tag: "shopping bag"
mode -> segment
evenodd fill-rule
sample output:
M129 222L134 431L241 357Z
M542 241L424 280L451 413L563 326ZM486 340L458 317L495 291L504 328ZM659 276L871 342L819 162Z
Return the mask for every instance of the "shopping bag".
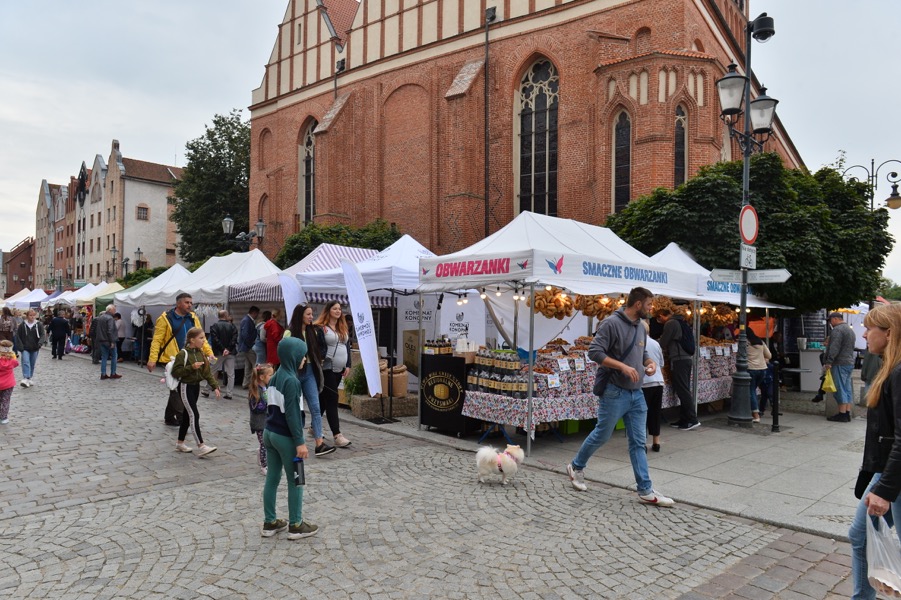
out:
M894 529L889 527L883 516L879 517L874 526L874 519L867 515L867 552L868 580L870 584L878 593L890 598L901 598L901 544Z
M837 391L833 378L831 374L831 370L827 370L825 374L825 378L821 387L824 392L831 392L833 393Z

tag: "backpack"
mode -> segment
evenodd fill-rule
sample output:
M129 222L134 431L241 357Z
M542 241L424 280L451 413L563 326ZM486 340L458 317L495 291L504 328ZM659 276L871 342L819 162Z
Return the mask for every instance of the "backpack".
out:
M683 320L676 320L680 324L681 332L681 336L679 340L679 343L682 349L688 354L692 356L695 354L696 345L693 333L691 327Z
M178 353L165 365L165 379L167 387L171 390L176 390L180 382L172 373L172 370L176 359L180 353ZM181 350L185 353L187 361L187 349Z

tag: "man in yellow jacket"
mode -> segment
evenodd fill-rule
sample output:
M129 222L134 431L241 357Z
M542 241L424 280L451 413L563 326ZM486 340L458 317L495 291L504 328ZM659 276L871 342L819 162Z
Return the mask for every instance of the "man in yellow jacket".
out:
M192 312L193 302L192 296L187 293L180 293L176 298L176 307L164 312L156 321L153 339L150 348L147 365L148 370L152 372L158 363L165 365L185 346L187 331L194 327L203 328L196 314ZM172 426L178 426L183 413L183 407L176 391L170 391L168 402L165 411L164 419L166 424ZM202 348L203 354L210 358L211 362L215 361L211 347L205 342Z

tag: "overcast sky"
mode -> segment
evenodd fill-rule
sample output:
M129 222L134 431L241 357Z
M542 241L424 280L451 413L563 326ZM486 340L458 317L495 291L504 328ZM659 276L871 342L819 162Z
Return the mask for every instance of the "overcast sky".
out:
M149 3L106 0L58 0L30 1L0 0L3 13L0 23L0 249L8 250L34 231L35 211L41 179L64 184L98 153L108 160L112 138L118 139L125 157L183 167L185 142L201 135L213 115L249 106L251 90L259 86L287 0L155 0ZM752 67L758 78L779 101L778 114L811 171L835 161L843 149L849 165L901 159L897 118L901 86L898 73L897 29L901 21L901 0L751 0L752 17L766 10L775 20L776 34L767 44L754 43ZM901 283L901 242L889 258L884 275ZM900 163L891 163L880 170L876 202L891 193L885 175ZM891 233L901 241L901 210L892 212Z

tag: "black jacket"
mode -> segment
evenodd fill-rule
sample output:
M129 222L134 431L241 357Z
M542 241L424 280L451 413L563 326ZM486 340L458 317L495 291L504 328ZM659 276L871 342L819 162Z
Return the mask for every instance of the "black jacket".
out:
M49 333L52 339L62 339L69 335L71 332L69 321L63 317L57 316L52 319L49 326Z
M236 348L237 344L238 332L236 327L232 323L223 320L219 320L210 328L210 344L213 351L216 356L221 356L224 350L228 350L231 355L237 352Z
M18 327L16 333L16 347L28 351L39 351L44 337L44 329L43 324L39 321L35 321L34 326L30 327L23 321Z
M870 491L890 502L894 502L901 491L901 436L896 437L896 432L901 432L901 365L897 365L892 371L882 387L879 404L874 408L869 409L867 415L867 426L862 470L882 474L879 480Z

